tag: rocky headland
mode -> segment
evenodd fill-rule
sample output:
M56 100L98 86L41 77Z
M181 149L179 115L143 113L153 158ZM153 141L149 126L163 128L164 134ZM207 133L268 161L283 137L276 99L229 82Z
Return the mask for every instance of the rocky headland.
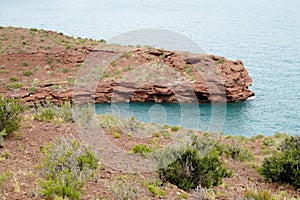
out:
M221 101L234 102L246 100L255 94L249 88L253 82L241 61L232 61L220 56L171 51L149 47L125 47L109 44L102 40L98 41L90 39L76 38L49 31L33 29L13 28L0 28L0 72L1 76L0 83L0 95L20 98L29 105L47 100L56 103L60 103L66 100L71 100L75 97L84 100L92 99L97 103L103 103L112 101L153 102L176 102L181 101L188 102L195 101L202 102ZM105 66L106 70L99 75L99 81L93 92L87 91L83 88L74 90L78 70L84 71L85 62L93 54L103 58L115 56L117 58ZM152 70L151 66L159 66L163 68L170 68L160 75L158 68ZM139 74L144 67L143 76Z

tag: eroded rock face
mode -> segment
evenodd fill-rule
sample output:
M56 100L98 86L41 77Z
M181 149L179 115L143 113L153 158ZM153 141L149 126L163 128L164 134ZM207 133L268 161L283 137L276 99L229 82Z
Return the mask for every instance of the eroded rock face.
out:
M66 100L72 100L74 96L78 102L93 101L97 103L104 103L112 101L126 102L130 101L135 102L196 102L194 101L202 102L221 101L234 102L246 100L255 94L247 88L252 85L252 80L241 61L231 61L219 56L209 55L193 54L155 49L141 48L130 50L125 56L121 56L114 64L108 67L110 75L100 80L96 90L90 92L84 89L73 91L73 87L69 86L59 90L55 90L51 89L51 84L40 84L34 93L26 92L26 86L18 93L10 95L21 99L29 104L34 104L34 102L44 101L47 99L55 103L61 103ZM85 59L81 56L79 59L69 58L62 60L68 64L71 62L80 63ZM130 71L135 71L140 72L142 68L146 71L142 73L145 77L138 75L130 75ZM124 76L129 76L129 80L125 80ZM98 51L102 54L105 58L105 52ZM169 68L169 70L161 70L163 68ZM164 71L164 74L160 74L160 71ZM146 70L145 65L150 68ZM57 55L64 55L62 52ZM119 53L115 51L116 56ZM129 65L131 69L127 69Z

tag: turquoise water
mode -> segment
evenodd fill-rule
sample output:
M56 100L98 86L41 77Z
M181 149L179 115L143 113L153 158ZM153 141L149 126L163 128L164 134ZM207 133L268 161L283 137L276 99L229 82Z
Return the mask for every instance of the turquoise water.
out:
M150 1L142 0L138 1L120 0L112 1L80 0L63 0L43 1L31 0L23 1L19 0L9 1L0 0L0 26L10 26L33 27L53 30L70 35L100 39L101 38L108 39L116 35L133 29L146 28L161 28L176 31L190 38L196 42L208 53L221 55L234 60L239 59L243 61L253 80L252 90L256 93L256 99L240 103L227 104L225 116L223 121L224 112L220 113L220 121L224 122L221 130L226 133L235 134L252 135L260 133L269 135L278 132L285 132L298 135L300 131L300 31L300 0L253 0L249 1L239 0L233 0L223 1L219 0L161 1L156 0ZM167 115L174 116L166 121L171 124L178 124L178 105L158 105L165 107ZM132 104L131 108L136 116L150 109L153 113L156 109L150 104ZM211 113L209 104L200 105L200 122L209 123ZM191 121L195 120L191 115ZM144 120L148 119L146 114Z
M248 102L238 102L240 103L222 104L204 104L184 103L180 104L176 103L125 103L103 104L97 104L95 108L97 112L102 114L107 113L113 113L118 116L123 116L127 117L134 116L137 120L149 123L154 123L163 125L166 124L174 126L178 126L178 125L196 130L197 129L205 131L210 131L217 132L221 131L227 133L238 133L241 135L250 136L252 132L257 130L250 130L249 127L254 124L247 119L248 107Z

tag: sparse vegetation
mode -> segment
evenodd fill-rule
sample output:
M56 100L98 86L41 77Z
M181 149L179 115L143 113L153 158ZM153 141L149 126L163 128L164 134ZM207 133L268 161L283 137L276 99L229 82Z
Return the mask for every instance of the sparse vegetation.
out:
M70 44L66 44L65 47L67 51L69 49L73 46Z
M35 28L30 28L29 30L33 32L37 32L39 30Z
M9 70L5 69L1 69L0 72L0 74L8 74L9 72Z
M117 139L120 138L121 135L119 134L121 133L115 132L113 133L113 137Z
M28 88L27 91L31 93L35 93L37 89L35 86L32 86Z
M163 184L160 179L154 179L156 180L147 181L146 185L149 191L156 197L164 197L166 195L164 190L162 189L161 188L161 187Z
M42 161L40 167L40 171L42 179L39 183L41 188L41 192L45 197L49 198L53 198L56 196L69 199L76 200L81 198L81 190L86 182L92 177L93 177L98 167L98 162L92 151L86 148L76 141L74 140L64 138L60 138L43 149L43 154Z
M116 61L113 61L109 64L114 67L115 65L116 67Z
M0 190L2 186L5 181L7 181L7 179L11 176L11 172L10 171L6 171L4 172L0 172Z
M11 153L7 150L4 151L4 152L0 154L0 161L3 159L9 159L11 157Z
M22 66L26 67L29 66L27 62L23 61L22 64Z
M278 150L280 151L271 157L266 157L259 171L266 179L266 180L271 181L288 183L295 186L296 188L300 188L300 172L299 168L300 164L300 136L290 136L283 141Z
M18 80L18 78L14 76L11 76L10 79L11 82L17 82Z
M51 57L47 57L46 60L47 64L50 64L48 65L52 64L53 60L53 58Z
M214 147L208 152L204 155L200 155L202 151L206 145L212 145L211 143L206 141L204 142L200 140L197 136L193 136L191 145L182 148L180 153L175 151L173 153L180 154L179 158L167 166L159 170L159 174L163 181L168 181L173 184L186 191L194 189L199 185L206 188L219 185L222 181L223 178L232 176L232 172L228 171L222 162L219 158L219 153L215 147Z
M223 59L221 59L217 61L216 60L215 64L222 64L226 61Z
M23 74L25 76L29 76L33 74L34 73L30 70L26 70L28 71L24 71Z
M18 130L20 126L20 119L21 121L20 113L22 113L23 112L25 108L24 108L19 100L12 99L8 98L5 98L0 96L0 132L2 132L3 137L10 135L13 131ZM5 132L5 136L4 134Z
M163 197L165 196L165 192L159 187L155 185L151 184L149 184L148 187L149 190L154 196Z
M110 191L111 191L115 200L130 200L137 199L137 197L139 193L139 189L137 185L133 183L131 183L125 180L118 179L118 180L113 181L113 182L110 187Z
M6 85L6 89L9 90L17 89L23 87L23 84L16 82Z
M181 128L178 126L172 126L171 129L171 131L176 132Z
M235 138L233 138L228 141L230 142L219 143L217 144L217 148L221 153L222 154L233 159L243 161L249 161L254 158L253 157L253 156L247 148L242 147L241 141Z
M63 68L62 71L64 73L68 73L70 71L66 68Z
M245 198L245 200L276 200L276 198L272 196L270 192L265 190L260 190L262 191L255 192L251 191L247 191L244 196Z
M266 138L264 138L262 146L263 145L267 147L276 145L275 144L275 142L272 138L268 137Z
M145 155L146 155L152 152L151 148L144 144L141 145L137 144L133 147L132 151L135 153L139 153Z
M63 104L59 106L53 104L49 102L48 101L45 105L37 104L37 106L33 114L33 117L38 120L42 121L51 122L59 122L57 123L66 122L71 122L73 121L73 117L72 110L70 102L69 103L68 101Z

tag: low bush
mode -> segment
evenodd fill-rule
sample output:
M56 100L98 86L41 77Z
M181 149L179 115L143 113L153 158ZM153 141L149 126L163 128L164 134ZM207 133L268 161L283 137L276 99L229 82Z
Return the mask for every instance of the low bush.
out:
M9 84L6 86L6 89L10 91L14 89L17 89L23 87L23 84L16 82Z
M11 82L17 82L18 80L18 78L14 76L11 76L10 79Z
M24 61L22 62L22 66L27 67L28 65L28 63Z
M130 182L126 180L114 180L109 189L110 189L111 193L112 193L113 199L120 200L129 200L138 199L139 191L139 187L137 183L133 181L134 182Z
M174 154L181 154L175 161L162 168L158 172L160 177L163 181L167 181L178 186L180 188L188 192L190 189L194 189L201 184L201 187L207 188L221 184L223 178L232 176L232 172L227 170L223 162L219 158L219 153L214 145L211 150L202 156L201 154L206 145L213 145L208 142L201 140L198 136L193 136L191 145L188 145L180 150L182 152L174 151Z
M98 166L98 162L92 151L86 148L76 141L71 139L59 138L48 146L42 149L44 154L40 167L40 174L42 175L42 179L39 183L41 188L41 193L48 198L53 198L57 196L64 198L75 199L81 199L81 190L86 182L93 177L96 171Z
M131 134L138 135L142 135L149 136L153 134L153 129L157 127L154 125L145 127L145 124L136 120L135 119L134 117L124 118L126 117L121 117L110 114L105 114L98 117L98 124L109 133L113 134L116 132L122 135L122 134L133 135Z
M23 72L23 76L29 76L33 74L34 73L30 70L25 71Z
M161 180L159 179L154 179L152 180L146 180L145 183L146 186L151 193L156 197L163 197L165 196L165 192L161 187L163 184Z
M272 196L270 192L265 190L263 190L256 192L250 191L246 191L244 196L245 198L243 199L248 200L276 200L276 198Z
M155 185L151 184L150 183L147 187L150 192L156 197L163 197L165 196L165 192L159 187Z
M260 174L264 176L268 181L288 183L296 187L296 188L300 188L300 150L300 136L291 136L286 138L278 148L279 152L272 156L273 157L268 157L264 159L262 166L259 170Z
M250 161L253 157L253 156L247 148L243 148L239 142L234 139L230 139L232 140L228 143L218 143L216 146L218 150L221 154L231 158L235 160L244 161Z
M181 128L178 126L172 126L171 129L171 131L176 132Z
M22 113L25 109L26 108L22 105L20 100L11 99L9 98L5 98L0 96L0 132L3 134L0 134L4 137L9 135L14 131L19 129L20 125L20 119L21 121L20 113Z
M28 88L27 91L31 93L35 93L37 89L35 86L32 86Z
M48 101L45 105L37 104L33 116L36 119L42 121L53 122L51 121L62 122L72 122L73 120L73 116L71 104L70 102L66 102L63 104L59 106L49 102Z
M66 68L63 68L62 71L64 73L66 73L70 71Z
M271 138L270 137L266 137L263 141L262 145L267 147L274 146L275 145L275 141Z
M3 183L7 181L11 175L11 172L9 171L3 171L5 172L0 172L0 190L2 186L3 184ZM1 198L1 194L0 196Z
M73 110L75 119L74 119L77 125L81 127L96 127L98 122L94 120L95 112L95 111L92 105L91 104L87 104L85 105L81 105L73 107Z
M144 144L141 145L137 144L132 148L134 149L132 149L134 153L139 153L145 155L146 155L152 152L151 148Z

